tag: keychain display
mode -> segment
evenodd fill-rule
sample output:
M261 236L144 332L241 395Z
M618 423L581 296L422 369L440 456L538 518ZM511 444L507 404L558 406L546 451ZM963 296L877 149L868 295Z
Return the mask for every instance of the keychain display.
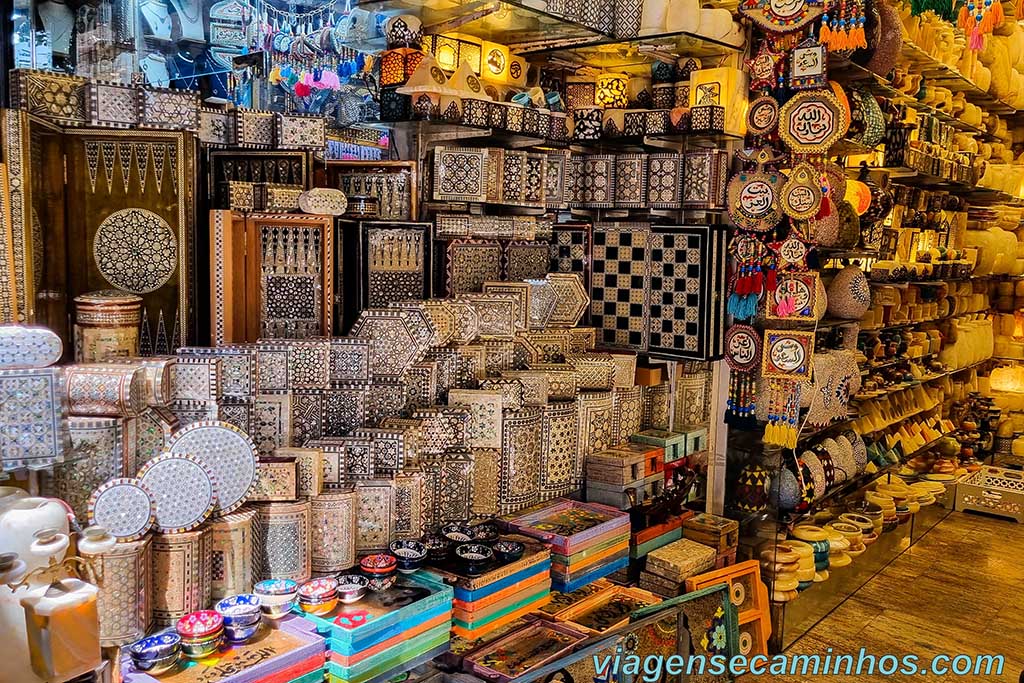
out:
M760 333L749 325L738 324L730 327L725 336L725 362L731 368L729 394L725 421L732 426L740 428L752 428L756 421L756 371L761 359L761 347L762 341Z
M737 264L737 270L732 283L732 288L727 305L727 313L738 319L750 319L756 314L758 301L765 290L775 288L775 273L774 266L768 258L768 251L763 242L755 236L739 234L735 237L730 249Z

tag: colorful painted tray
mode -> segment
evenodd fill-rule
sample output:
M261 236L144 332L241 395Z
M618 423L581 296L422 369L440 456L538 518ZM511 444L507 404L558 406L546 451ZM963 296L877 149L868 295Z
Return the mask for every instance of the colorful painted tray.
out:
M575 645L587 638L586 634L561 624L538 621L508 634L504 637L465 656L465 665L472 673L487 680L505 683L515 678L528 678L532 671L571 652Z
M113 536L121 541L132 541L143 537L155 525L156 515L156 505L152 494L138 479L128 478L118 478L110 480L98 488L91 496L88 503L88 514L89 524L103 527Z
M428 651L392 668L363 679L348 679L338 676L335 672L334 665L328 663L327 669L326 683L383 683L396 678L401 674L412 670L444 654L449 646L447 641Z
M447 649L450 637L449 625L445 624L407 641L397 647L392 648L353 666L343 666L333 661L331 653L328 654L326 669L329 674L347 683L363 683L389 672L389 678L405 670L405 665L422 655L437 649L441 652Z
M414 574L400 577L393 588L381 593L370 593L358 602L350 605L341 605L333 611L323 616L308 615L304 617L316 623L319 632L336 641L350 643L351 650L344 654L351 654L371 646L394 635L385 630L396 625L401 629L407 628L411 620L440 606L450 611L453 597L452 588L439 581L427 572L419 571ZM340 614L358 615L358 623L343 626L335 623L336 617Z
M353 666L371 657L379 654L408 640L441 626L451 627L451 616L447 612L437 615L427 620L374 645L351 655L341 653L344 644L328 638L327 644L331 660L343 666Z
M218 513L227 515L243 504L256 484L258 475L257 464L258 458L256 446L246 433L229 423L218 421L199 421L188 425L174 434L167 445L171 453L193 455L206 465L213 474L218 485Z
M520 608L527 604L531 604L544 597L550 597L550 580L535 585L529 586L503 600L479 610L469 612L453 608L452 617L455 622L467 629L474 629Z
M588 633L605 633L629 622L631 613L663 601L652 593L638 588L621 586L612 586L607 589L568 609L556 616L556 620L569 622L571 626Z
M573 591L599 578L605 577L615 572L628 566L629 562L628 553L627 554L604 565L595 568L579 576L567 577L559 577L553 576L552 589L564 593Z
M456 613L461 612L473 613L494 604L502 601L518 592L545 582L550 582L549 572L544 571L509 586L495 593L473 601L464 601L457 598L453 601L453 609Z
M511 529L551 544L553 552L569 555L586 548L594 539L611 530L624 526L628 535L629 515L612 507L563 499L555 499L544 505L528 512L504 516L500 519Z
M163 533L179 533L196 528L208 518L216 506L218 491L217 481L205 464L193 455L164 453L145 463L138 473L137 478L150 492L156 507L156 528Z
M403 636L407 633L441 617L451 620L451 610L448 606L441 604L386 627L373 634L372 638L364 638L355 645L351 642L332 637L328 639L328 646L331 651L342 656L355 656L376 648L381 643L389 641L398 636Z

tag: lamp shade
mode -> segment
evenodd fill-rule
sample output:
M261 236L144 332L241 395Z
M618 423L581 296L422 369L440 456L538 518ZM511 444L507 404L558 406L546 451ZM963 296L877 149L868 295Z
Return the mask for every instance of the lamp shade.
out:
M624 108L628 105L627 88L627 78L624 74L610 73L598 77L595 99L596 105L606 108Z
M406 84L424 58L426 53L410 48L400 48L384 51L381 56L381 85L386 87Z

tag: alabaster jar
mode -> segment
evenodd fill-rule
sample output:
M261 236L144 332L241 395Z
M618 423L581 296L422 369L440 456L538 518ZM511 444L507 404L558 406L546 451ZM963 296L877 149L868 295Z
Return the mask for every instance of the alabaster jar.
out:
M13 552L26 563L28 571L48 565L49 557L34 557L30 551L36 533L44 529L54 529L61 534L68 534L69 526L67 509L55 499L36 497L24 497L13 502L4 512L0 513L0 548L5 552ZM61 554L56 560L61 561L65 555Z

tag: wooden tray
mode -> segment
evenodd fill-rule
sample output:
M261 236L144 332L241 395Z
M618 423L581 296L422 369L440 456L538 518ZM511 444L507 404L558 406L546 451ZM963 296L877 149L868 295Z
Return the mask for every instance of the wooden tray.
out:
M517 513L499 518L512 530L541 540L551 545L554 552L565 555L570 555L585 548L596 538L614 529L624 527L628 534L629 524L629 514L611 507L598 504L586 503L560 498L525 513Z

